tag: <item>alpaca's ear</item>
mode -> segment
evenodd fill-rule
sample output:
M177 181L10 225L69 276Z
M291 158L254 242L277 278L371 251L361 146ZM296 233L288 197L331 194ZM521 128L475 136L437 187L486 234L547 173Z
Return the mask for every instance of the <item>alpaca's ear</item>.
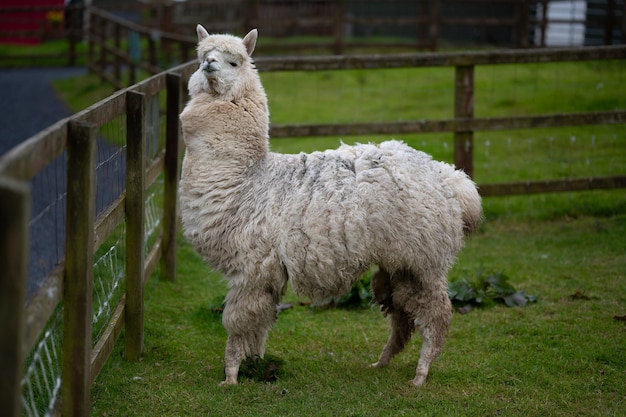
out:
M256 42L258 37L258 33L257 29L252 29L243 39L243 43L249 55L251 56L255 48Z
M198 41L200 41L208 37L209 35L207 31L202 25L198 24L196 28L197 33L198 37Z

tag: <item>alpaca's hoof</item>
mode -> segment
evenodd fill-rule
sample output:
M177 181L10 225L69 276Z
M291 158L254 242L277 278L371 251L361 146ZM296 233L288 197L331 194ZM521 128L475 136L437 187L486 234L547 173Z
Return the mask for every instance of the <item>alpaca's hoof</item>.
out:
M414 379L410 381L410 385L411 384L414 386L419 387L423 385L425 381L426 377L425 375L417 375Z
M236 379L235 381L229 380L228 379L219 383L219 386L222 387L232 385L236 385L237 383Z
M379 361L374 363L373 363L368 366L371 368L381 368L387 365L385 364L387 363L382 363Z
M224 386L233 385L237 384L238 366L237 368L227 368L225 372L226 374L225 380L220 383L219 386Z

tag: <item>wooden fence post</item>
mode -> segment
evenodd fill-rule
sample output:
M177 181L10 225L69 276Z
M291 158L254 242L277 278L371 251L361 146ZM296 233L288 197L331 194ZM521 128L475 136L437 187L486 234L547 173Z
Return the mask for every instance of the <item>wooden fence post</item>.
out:
M180 132L179 117L182 101L182 78L179 74L167 73L166 78L167 97L166 122L166 142L164 168L164 198L163 221L163 247L161 260L162 264L162 278L171 281L175 280L176 270L176 249L178 214L178 184L180 173L180 160L179 156Z
M529 43L530 24L529 17L530 9L528 0L521 0L518 5L517 9L516 24L513 25L513 30L515 34L515 40L517 48L527 48Z
M116 24L113 28L114 45L115 51L113 61L113 72L114 80L121 86L123 85L121 73L122 65L121 59L119 55L121 51L121 26Z
M548 21L547 17L548 11L548 0L541 0L537 5L537 7L541 6L540 34L540 40L539 45L534 46L546 47L546 34Z
M334 2L333 15L333 19L332 23L333 27L333 43L332 47L334 55L342 55L344 48L344 36L345 38L344 29L345 23L346 7L345 0L338 0Z
M440 0L432 0L430 7L430 13L429 36L429 46L431 51L436 51L438 47L438 40L440 31L441 21L441 7Z
M0 327L3 333L0 342L0 409L8 417L18 417L22 415L21 392L21 383L24 371L24 355L23 348L25 312L25 297L28 266L28 228L30 216L30 193L28 185L1 177L0 182L0 248L0 264L4 267L0 277Z
M455 90L454 113L455 119L469 119L473 118L474 89L474 65L455 66ZM463 131L455 130L454 137L454 162L457 168L462 169L471 177L473 177L473 131Z
M66 9L66 35L69 43L68 60L68 66L76 66L76 45L80 37L81 20L80 22L82 11L84 10L84 6L68 6Z
M157 37L161 37L159 33L155 31L153 31L148 38L148 50L150 73L153 73L153 68L158 67L157 52Z
M62 386L62 416L67 417L89 416L90 404L92 329L93 258L96 172L96 127L81 121L71 121L68 125L68 138L66 246L64 293L64 322L63 345Z
M98 65L100 69L103 73L108 64L107 59L107 50L105 45L107 41L107 29L109 25L107 20L100 18L98 21L98 40L100 49L99 52L99 60ZM101 76L102 81L106 81L106 77Z
M87 17L85 32L87 37L88 48L87 51L87 68L90 73L94 73L94 69L96 65L95 60L95 30L97 18L95 15L89 12L89 8L86 9Z
M604 45L611 45L613 40L614 19L616 4L615 0L608 0L606 12L605 16L604 39Z
M146 98L143 93L128 91L126 95L127 111L127 145L126 168L126 296L125 319L125 354L128 359L135 360L139 358L143 350L143 335L144 329L143 306L143 284L145 257L145 183L146 149Z

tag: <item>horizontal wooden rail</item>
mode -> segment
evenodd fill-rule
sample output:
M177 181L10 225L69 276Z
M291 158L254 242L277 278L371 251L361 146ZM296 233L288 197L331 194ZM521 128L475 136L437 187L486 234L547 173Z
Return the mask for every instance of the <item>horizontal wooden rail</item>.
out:
M544 115L462 119L430 120L395 122L358 123L326 124L271 125L270 133L272 138L287 138L321 136L369 135L374 134L400 134L466 131L490 131L541 128L586 125L626 123L626 110L618 110L614 111L552 114Z
M333 70L401 68L414 67L438 67L447 66L520 64L577 61L606 60L626 59L626 45L614 45L616 46L536 49L435 53L379 54L381 55L307 56L266 57L259 57L254 59L259 71L310 71Z
M102 336L93 348L91 355L91 384L93 384L98 376L111 353L119 336L120 335L124 325L125 301L125 295L123 295L120 300L114 311L107 327Z
M64 262L55 268L41 285L37 292L29 301L25 308L25 327L24 336L22 344L25 355L28 355L32 350L53 313L62 299L64 288L63 289L65 267Z
M15 179L28 181L43 169L66 149L67 141L67 123L69 119L62 119L48 128L38 133L10 150L0 158L0 174Z
M192 45L196 45L197 39L195 36L186 36L162 31L158 29L148 28L119 17L114 14L98 8L92 7L89 9L90 13L124 28L146 36L160 38L158 39L174 42L187 43Z
M605 189L626 188L626 176L610 176L608 177L574 178L568 179L558 179L534 181L526 181L506 183L482 184L479 185L479 191L482 197L499 196L524 195L530 194L564 192L598 190Z

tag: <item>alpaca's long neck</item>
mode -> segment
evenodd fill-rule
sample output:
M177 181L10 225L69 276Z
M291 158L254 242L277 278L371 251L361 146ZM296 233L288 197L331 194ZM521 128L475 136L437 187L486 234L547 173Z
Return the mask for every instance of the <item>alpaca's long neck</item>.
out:
M237 166L244 168L257 164L261 160L265 159L269 150L268 138L269 124L269 119L266 96L259 82L258 85L250 85L246 93L233 100L225 100L207 93L198 94L189 102L181 115L182 126L188 156L195 160L195 164L205 165L206 169L210 170L212 165L219 164L232 165L235 171Z

